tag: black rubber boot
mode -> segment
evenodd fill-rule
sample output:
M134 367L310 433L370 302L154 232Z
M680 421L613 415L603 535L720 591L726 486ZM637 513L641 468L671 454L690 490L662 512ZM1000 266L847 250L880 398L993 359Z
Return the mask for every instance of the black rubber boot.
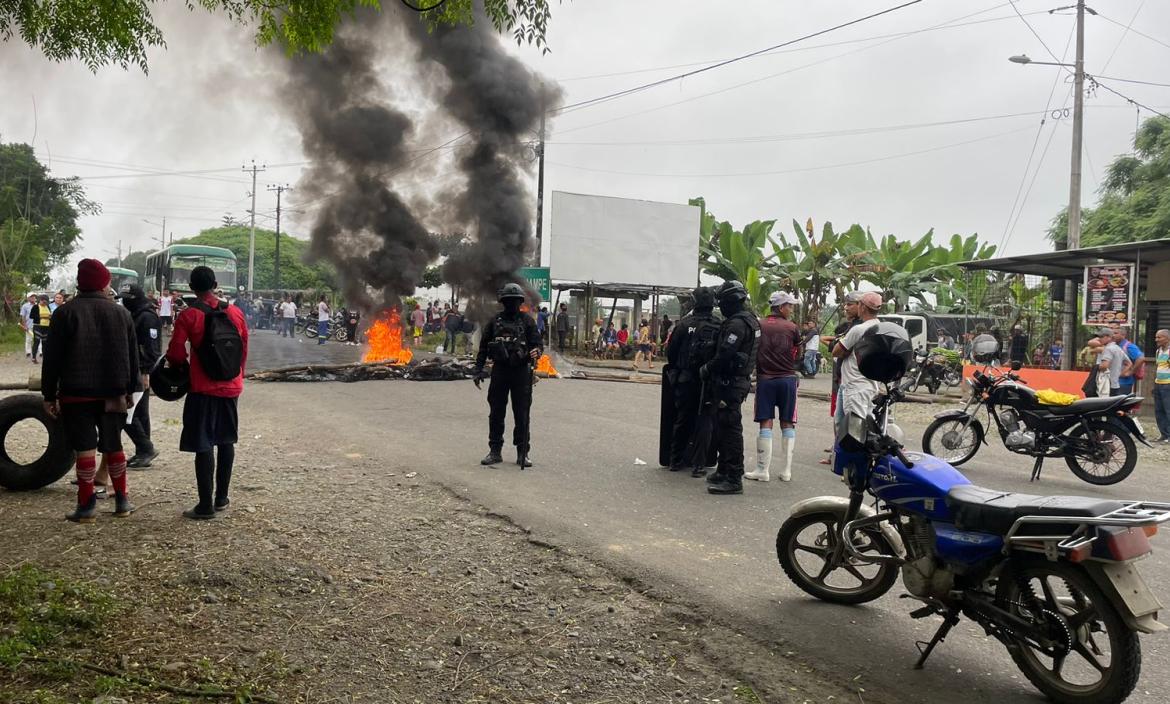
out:
M707 476L707 471L705 467L700 466L694 467L691 471L691 476L695 478L701 478Z
M77 523L89 524L96 522L96 502L97 498L96 495L91 497L88 503L84 506L79 504L75 510L66 516L67 520Z
M528 450L518 448L517 453L517 458L516 462L522 471L523 470L532 467L533 465L529 459Z
M503 462L503 460L500 449L492 448L486 456L481 461L481 465L488 466L495 465Z
M113 513L114 517L124 518L130 516L136 509L130 501L127 494L116 494L115 499L115 509Z
M677 472L685 470L689 468L683 465L672 464L667 468L671 472Z
M717 471L711 473L706 476L706 480L708 484L714 484L724 482L727 476Z
M716 483L712 483L708 485L707 489L710 494L724 495L743 494L743 489L742 482L734 481L723 476L720 481Z

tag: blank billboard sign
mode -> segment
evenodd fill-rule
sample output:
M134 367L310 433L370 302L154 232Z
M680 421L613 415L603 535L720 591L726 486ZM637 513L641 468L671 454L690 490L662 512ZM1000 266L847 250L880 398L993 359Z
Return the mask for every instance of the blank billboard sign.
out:
M553 278L565 281L589 281L671 287L694 287L697 277L700 216L700 208L695 206L570 193L554 191L552 195L550 267Z

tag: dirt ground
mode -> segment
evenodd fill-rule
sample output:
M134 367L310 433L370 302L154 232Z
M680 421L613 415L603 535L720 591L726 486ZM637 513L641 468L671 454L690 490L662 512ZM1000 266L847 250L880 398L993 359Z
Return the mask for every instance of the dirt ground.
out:
M179 404L153 403L156 443L167 450L157 467L130 474L130 488L140 510L128 520L113 519L106 504L96 525L75 525L62 520L74 497L65 479L37 493L0 493L0 577L30 565L115 595L117 607L84 650L48 650L43 655L79 660L174 687L212 686L292 702L879 702L850 681L834 682L802 665L780 646L754 640L638 583L624 580L578 553L532 539L526 530L411 472L407 431L386 428L384 457L364 456L338 448L344 440L316 431L310 419L285 417L278 408L248 407L250 436L240 446L236 465L248 467L233 486L231 510L214 521L190 522L179 514L195 501L191 458L177 453ZM205 701L76 668L47 668L27 662L0 669L0 702L24 703ZM0 380L23 378L29 369L23 358L0 359ZM299 393L315 394L322 386L302 385Z

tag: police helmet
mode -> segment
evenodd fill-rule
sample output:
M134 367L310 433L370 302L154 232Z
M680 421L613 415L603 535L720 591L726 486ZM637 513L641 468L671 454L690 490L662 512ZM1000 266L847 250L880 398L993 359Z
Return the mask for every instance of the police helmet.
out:
M739 302L747 300L748 294L744 286L741 282L735 280L731 280L725 282L719 289L717 295L718 300L721 304L725 302Z
M693 290L692 295L693 307L700 310L713 308L715 304L715 293L711 288L700 286Z
M859 371L868 379L881 383L891 383L901 378L913 363L913 349L905 329L896 323L880 322L869 327L855 346L853 351L856 357Z
M165 365L165 358L158 361L150 373L150 384L152 393L163 401L178 401L187 394L190 384L190 370L188 365L174 366Z
M971 350L972 358L977 362L983 364L988 364L997 358L999 351L999 341L992 335L984 333L974 337Z
M502 302L507 299L525 299L525 294L522 288L517 283L507 283L498 291L498 300Z

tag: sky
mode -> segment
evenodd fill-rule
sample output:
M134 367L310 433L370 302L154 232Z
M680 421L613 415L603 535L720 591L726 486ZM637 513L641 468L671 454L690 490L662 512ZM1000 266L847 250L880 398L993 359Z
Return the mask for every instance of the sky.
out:
M901 10L683 79L551 116L547 135L545 235L556 237L556 224L548 210L553 190L680 203L701 195L717 217L738 227L756 219L776 219L779 231L791 232L791 221L868 226L876 236L917 237L933 228L937 236L976 234L1011 255L1050 250L1044 234L1050 220L1069 200L1072 86L1064 68L1009 63L1010 55L1026 54L1036 61L1072 60L1074 16L1058 2L1026 0L1011 2L925 0ZM298 203L296 185L306 161L294 121L279 103L284 59L276 50L255 48L249 30L172 2L156 12L168 46L150 52L150 71L51 63L15 38L0 46L0 142L31 142L56 176L81 176L91 198L102 204L102 214L82 219L84 239L75 259L157 246L162 230L177 239L219 224L225 213L246 221L252 183L242 164L266 164L257 184L257 225L274 226L275 196L267 187L289 183L281 230L306 237L313 204ZM564 89L565 106L596 98L793 40L898 4L890 2L745 0L733 4L643 0L578 0L553 4L547 53L509 43L509 51ZM1151 108L1170 113L1170 88L1116 80L1170 84L1170 2L1114 0L1086 19L1086 70L1111 88ZM1083 203L1090 207L1109 161L1130 150L1138 112L1125 99L1100 88L1086 96ZM428 78L402 67L408 56L387 63L385 82L397 100L416 107L418 149L432 147L460 133L440 117L430 124L417 82ZM444 173L440 151L437 162L396 177L406 191L426 193Z

